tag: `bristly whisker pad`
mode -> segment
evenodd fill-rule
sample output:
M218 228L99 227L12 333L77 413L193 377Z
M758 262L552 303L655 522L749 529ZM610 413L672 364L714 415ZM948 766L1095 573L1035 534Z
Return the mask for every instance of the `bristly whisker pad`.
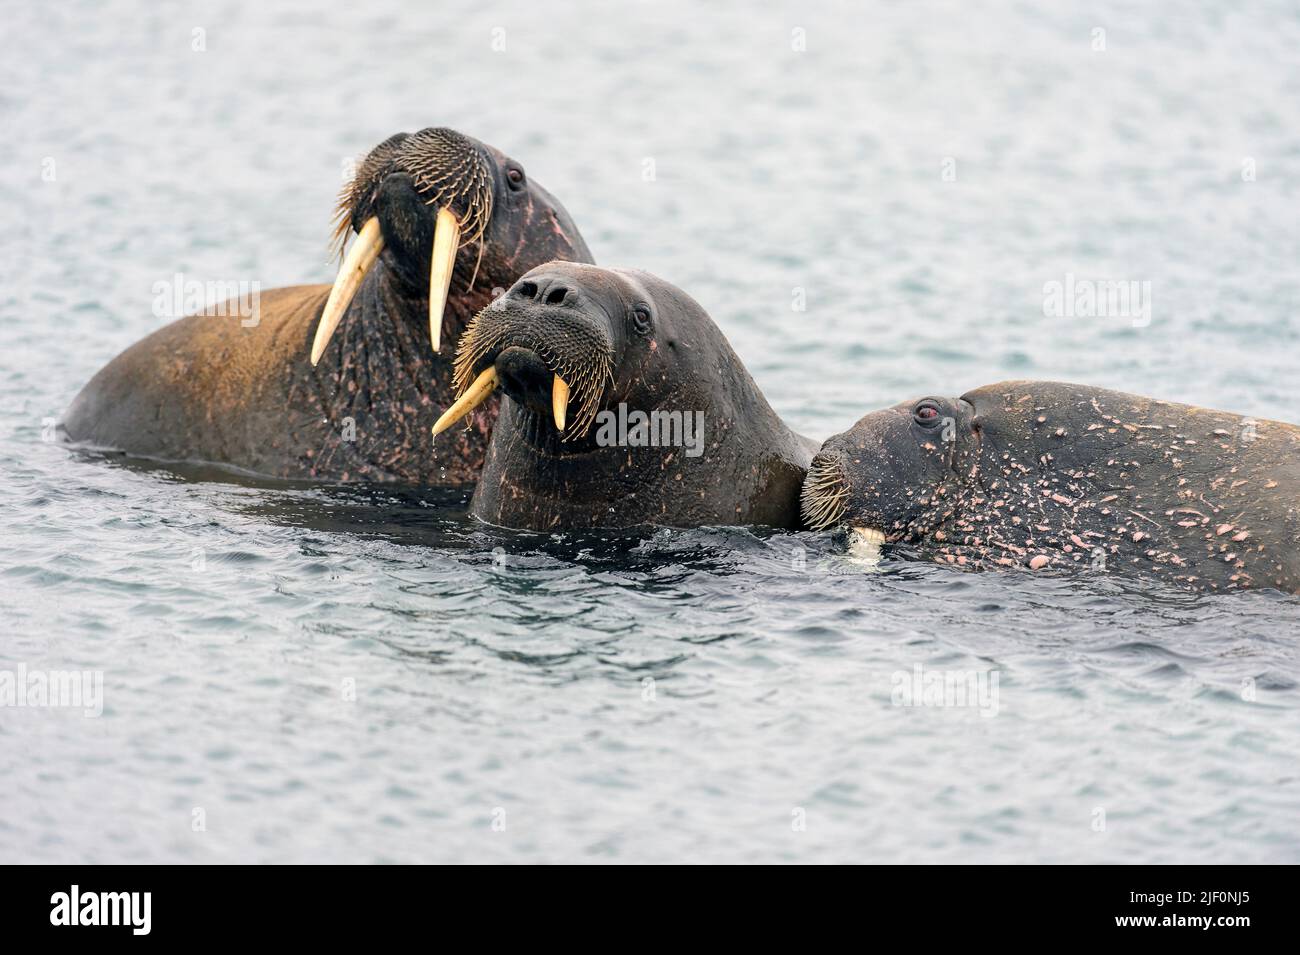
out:
M571 399L578 407L561 438L566 441L586 434L594 422L606 386L613 384L614 351L608 336L582 316L548 313L541 321L511 309L490 306L474 316L461 340L455 361L454 380L458 393L463 394L486 364L507 347L522 347L534 351L555 375L569 385Z
M837 454L821 452L814 456L804 483L800 499L802 516L806 525L815 530L825 530L839 525L846 510L850 489L841 459Z
M407 172L427 206L452 209L460 223L460 247L481 240L492 218L494 196L491 170L487 159L472 141L451 129L429 128L403 138L394 136L370 152L357 169L356 174L340 193L334 216L333 245L341 256L357 208L390 172Z

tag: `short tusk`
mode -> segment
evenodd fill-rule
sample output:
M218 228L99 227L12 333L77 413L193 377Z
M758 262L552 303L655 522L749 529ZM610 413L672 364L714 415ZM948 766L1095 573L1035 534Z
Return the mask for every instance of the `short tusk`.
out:
M851 529L856 541L869 545L880 546L886 542L886 536L884 532L878 529L868 527L854 526Z
M447 207L439 208L436 218L430 269L429 319L432 350L437 353L440 348L442 320L454 267L456 253L459 245L460 225L455 216Z
M564 432L566 424L567 408L570 390L568 385L559 375L555 375L553 380L552 403L554 421L558 432Z
M481 373L460 398L442 414L433 427L432 432L435 437L468 414L485 401L497 387L498 381L495 367L490 367Z
M383 249L384 244L377 217L371 217L364 225L348 253L339 271L320 318L311 351L311 364L315 367L365 276Z
M859 526L852 526L850 530L850 544L849 549L852 556L860 559L869 566L877 565L881 558L881 547L886 541L886 534L879 529Z

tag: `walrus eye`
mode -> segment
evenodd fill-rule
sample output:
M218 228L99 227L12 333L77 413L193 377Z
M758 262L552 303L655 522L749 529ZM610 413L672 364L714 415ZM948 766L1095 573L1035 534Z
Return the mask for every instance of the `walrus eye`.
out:
M918 404L913 413L916 421L923 426L930 427L939 422L940 414L938 408L933 402L927 401Z
M510 166L505 173L509 184L512 190L519 191L524 187L525 177L523 170L515 166Z
M652 319L650 310L648 306L643 304L634 305L631 311L631 317L633 326L638 334L644 336L649 334L652 326Z

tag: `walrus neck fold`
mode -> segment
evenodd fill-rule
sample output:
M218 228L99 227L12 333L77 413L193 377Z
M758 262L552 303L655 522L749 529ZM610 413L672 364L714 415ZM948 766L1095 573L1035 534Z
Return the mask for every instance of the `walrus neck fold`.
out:
M426 423L433 411L453 400L451 348L438 355L429 353L427 325L423 324L427 299L381 257L362 283L322 361L310 372L311 401L338 432L351 438L324 450L313 458L314 467L399 480L410 478L402 462L412 460L414 450L429 446ZM472 483L478 469L461 468L453 462L482 459L497 401L486 402L466 428L442 443L448 483ZM474 311L490 301L490 293L485 291L449 298L444 317L443 338L454 348ZM434 454L427 466L442 471Z

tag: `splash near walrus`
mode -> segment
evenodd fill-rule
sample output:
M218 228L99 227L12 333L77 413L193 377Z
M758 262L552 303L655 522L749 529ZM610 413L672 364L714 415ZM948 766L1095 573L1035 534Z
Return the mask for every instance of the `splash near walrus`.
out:
M801 492L804 522L813 529L848 528L855 540L866 544L903 543L935 561L970 568L1062 568L1153 576L1188 588L1218 591L1263 588L1300 592L1300 427L1087 386L1041 381L1011 381L976 389L957 398L927 397L870 414L821 446Z
M473 483L481 468L498 402L481 405L468 428L434 447L427 425L430 412L449 403L454 395L452 357L470 317L527 270L551 260L592 261L589 250L566 210L515 161L494 148L446 127L394 135L371 150L341 193L333 237L341 256L349 233L356 233L333 285L298 286L261 293L256 317L221 306L173 322L132 346L99 371L74 399L62 425L73 442L147 458L220 464L276 478L458 485Z
M475 318L462 340L455 365L460 397L435 424L434 433L444 434L499 390L506 395L471 504L471 514L493 525L541 530L662 525L678 527L753 524L797 526L799 489L816 444L794 433L776 415L721 332L701 306L681 290L646 272L553 262L530 272Z

